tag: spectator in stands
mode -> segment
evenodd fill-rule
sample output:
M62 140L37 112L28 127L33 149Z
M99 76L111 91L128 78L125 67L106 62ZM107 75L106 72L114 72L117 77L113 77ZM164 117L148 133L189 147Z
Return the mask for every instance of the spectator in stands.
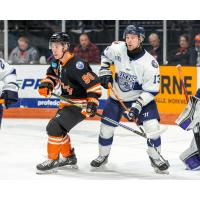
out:
M154 33L151 33L149 36L149 43L151 46L149 50L148 50L151 55L157 60L159 64L163 64L163 57L162 48L160 46L160 40L158 34Z
M85 34L81 34L79 39L80 43L77 47L74 48L74 53L78 55L81 58L87 62L91 64L95 64L100 63L100 52L96 45L91 42L89 37L88 35L84 33Z
M193 50L193 57L192 58L194 62L194 66L195 65L198 67L200 67L200 34L197 34L194 39L195 43L195 46Z
M196 64L192 58L192 48L189 47L189 36L186 34L182 34L179 38L179 45L180 47L174 52L172 52L171 58L169 60L169 64L171 65L175 65L180 64L184 66L192 66Z
M35 47L30 46L28 38L24 36L20 36L18 40L18 46L12 50L12 51L9 57L9 61L7 61L11 64L37 64L39 61L39 54Z

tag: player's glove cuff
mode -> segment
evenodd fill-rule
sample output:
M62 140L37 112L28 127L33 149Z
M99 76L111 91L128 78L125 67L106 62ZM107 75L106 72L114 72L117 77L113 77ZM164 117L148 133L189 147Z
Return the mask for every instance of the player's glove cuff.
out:
M41 96L50 97L51 95L51 93L53 89L52 81L48 79L44 79L46 80L42 80L40 86L39 84L39 88L38 91Z
M112 85L113 81L112 72L110 70L106 69L101 69L99 72L99 77L101 85L106 89L108 89L108 83L111 83Z
M88 98L88 101L86 111L88 116L90 117L94 117L96 113L99 103L99 101L95 98Z
M142 103L138 100L136 100L132 105L132 106L129 111L128 113L125 113L125 117L130 121L132 122L132 121L136 120L139 116L140 113L142 109Z
M132 107L130 108L137 109L138 113L138 115L139 115L142 109L142 103L140 101L136 100L132 105Z

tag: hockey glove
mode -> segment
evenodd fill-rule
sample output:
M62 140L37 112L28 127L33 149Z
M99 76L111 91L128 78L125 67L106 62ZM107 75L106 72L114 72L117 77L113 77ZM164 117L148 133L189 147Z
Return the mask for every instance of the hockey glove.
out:
M50 97L51 95L51 91L52 93L53 88L52 84L48 82L41 82L41 85L40 83L38 91L41 96Z
M96 113L99 103L97 99L93 98L92 98L88 101L86 111L88 116L89 115L90 117L94 117Z
M11 107L9 106L17 102L18 100L18 92L14 91L6 90L5 89L2 93L0 98L5 100L5 106L6 108Z
M100 82L102 86L106 89L108 89L108 83L112 83L111 84L113 83L112 72L110 70L106 70L102 69L101 71L100 69L99 76Z
M142 105L140 101L136 100L137 101L133 103L131 108L130 109L128 113L126 113L125 117L129 120L127 121L133 122L135 120L136 122L142 109Z

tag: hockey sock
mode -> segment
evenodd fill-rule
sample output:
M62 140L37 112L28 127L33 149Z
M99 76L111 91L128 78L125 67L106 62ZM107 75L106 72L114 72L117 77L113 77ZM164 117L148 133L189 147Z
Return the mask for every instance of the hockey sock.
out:
M61 149L61 153L63 157L66 157L70 156L72 152L71 143L69 135L66 135L63 139Z
M161 138L159 137L156 139L151 139L147 141L148 148L147 153L148 151L149 156L155 159L159 158L158 157L158 154L156 153L154 148L152 147L156 147L156 148L158 151L159 153L161 150Z
M48 136L48 143L47 148L48 154L48 158L54 160L58 159L61 149L62 145L63 137Z

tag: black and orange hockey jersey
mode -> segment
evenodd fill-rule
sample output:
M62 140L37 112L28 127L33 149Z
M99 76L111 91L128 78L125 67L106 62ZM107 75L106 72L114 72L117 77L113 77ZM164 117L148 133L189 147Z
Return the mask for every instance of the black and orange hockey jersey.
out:
M56 60L52 62L50 67L48 69L46 75L47 75L45 79L43 79L43 81L47 81L51 83L54 89L58 84L60 84L62 93L60 94L64 97L70 99L74 99L75 102L80 103L86 103L86 101L92 101L98 104L98 99L101 95L101 86L98 77L92 70L88 63L83 61L83 60L73 54L66 52L61 60Z

